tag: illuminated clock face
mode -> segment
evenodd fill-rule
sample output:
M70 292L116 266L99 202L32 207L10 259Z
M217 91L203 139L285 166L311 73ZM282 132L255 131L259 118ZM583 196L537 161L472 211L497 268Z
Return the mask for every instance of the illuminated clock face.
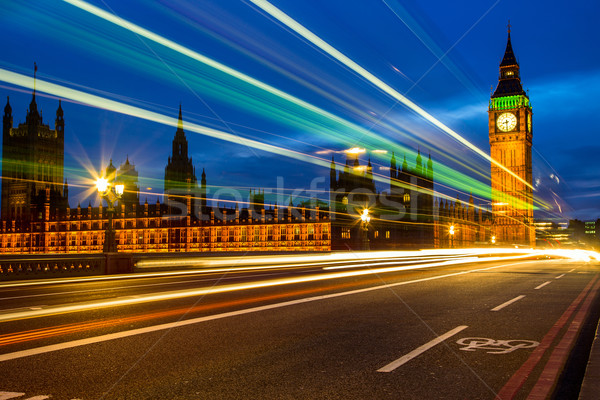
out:
M497 126L500 131L507 132L513 130L516 126L517 122L517 118L516 117L513 113L507 112L506 113L502 113L497 119Z

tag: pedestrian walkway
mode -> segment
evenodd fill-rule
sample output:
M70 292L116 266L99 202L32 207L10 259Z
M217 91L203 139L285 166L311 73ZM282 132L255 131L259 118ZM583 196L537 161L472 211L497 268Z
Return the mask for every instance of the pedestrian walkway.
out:
M599 322L592 346L584 378L582 384L579 396L579 400L596 400L600 399L600 324L600 320Z

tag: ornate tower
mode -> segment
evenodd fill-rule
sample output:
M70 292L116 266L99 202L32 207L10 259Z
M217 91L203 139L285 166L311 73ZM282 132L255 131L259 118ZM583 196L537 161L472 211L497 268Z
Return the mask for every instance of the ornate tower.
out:
M186 204L188 196L192 198L191 204L192 210L187 209L187 214L193 211L193 198L197 193L198 186L194 168L191 157L188 157L188 144L183 127L182 113L180 105L178 125L172 144L172 156L169 157L167 166L165 167L164 192L171 206L175 206L174 202Z
M3 125L1 215L4 221L18 220L26 223L41 218L40 210L45 210L43 206L49 199L50 209L53 213L57 208L64 209L68 204L67 193L63 175L64 161L64 114L60 100L56 114L55 129L50 129L49 125L44 123L36 101L36 93L34 89L25 122L13 128L13 119L12 108L8 100L4 110Z
M139 196L138 173L134 164L130 162L127 155L125 163L121 164L116 174L120 182L124 184L124 193L121 199L121 203L126 205L127 209L131 209L134 204L139 206ZM111 161L111 167L112 165L112 159Z
M528 96L522 88L519 71L519 66L512 48L509 24L508 31L508 38L505 53L500 64L500 73L498 85L491 97L489 107L489 135L492 158L512 172L516 177L495 164L491 164L492 209L494 220L494 233L499 244L521 244L529 246L535 246L535 231L533 227L532 166L531 148L532 144L532 110Z

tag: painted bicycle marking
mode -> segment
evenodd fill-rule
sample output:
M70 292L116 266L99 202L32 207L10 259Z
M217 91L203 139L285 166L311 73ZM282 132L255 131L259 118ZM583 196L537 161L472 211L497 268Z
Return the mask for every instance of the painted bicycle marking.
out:
M537 347L539 342L528 340L496 340L488 338L467 337L458 340L456 343L464 347L459 349L465 351L488 350L487 354L506 354L521 349Z

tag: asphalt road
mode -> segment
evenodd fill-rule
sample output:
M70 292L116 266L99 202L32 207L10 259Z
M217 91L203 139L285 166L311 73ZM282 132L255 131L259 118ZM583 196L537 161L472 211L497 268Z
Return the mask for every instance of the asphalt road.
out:
M591 322L598 307L599 264L561 260L505 260L494 262L431 266L427 268L387 271L388 264L323 271L321 264L238 271L223 271L101 280L92 279L0 285L0 399L98 399L473 399L548 398L576 378L561 376L583 327ZM576 398L577 381L564 395ZM352 267L351 263L342 263L337 267Z

